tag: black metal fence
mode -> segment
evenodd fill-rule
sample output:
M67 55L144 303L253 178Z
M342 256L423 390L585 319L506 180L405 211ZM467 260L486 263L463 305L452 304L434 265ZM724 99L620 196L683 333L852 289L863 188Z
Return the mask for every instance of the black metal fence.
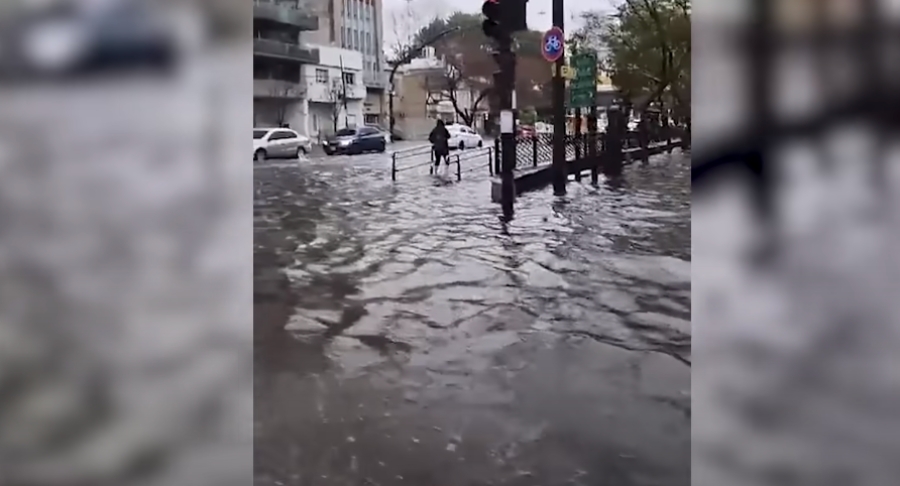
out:
M435 155L431 145L422 145L399 151L391 152L391 175L392 181L397 181L399 173L410 171L422 174L426 172L434 176L435 163ZM463 151L456 151L448 155L445 163L454 167L457 181L462 180L464 174L479 172L490 175L494 175L494 159L495 153L490 147L481 148Z
M521 135L517 137L516 153L516 169L521 170L553 163L553 133L535 133L528 135ZM621 143L624 150L642 148L642 142L649 146L683 139L682 131L679 127L648 125L643 125L647 128L630 130L624 133ZM566 161L573 161L587 155L590 137L588 133L577 135L566 134L565 141ZM607 136L606 131L598 131L596 135L597 153L602 153ZM495 154L499 154L499 140L495 140L494 147ZM496 164L500 162L500 157L495 155Z

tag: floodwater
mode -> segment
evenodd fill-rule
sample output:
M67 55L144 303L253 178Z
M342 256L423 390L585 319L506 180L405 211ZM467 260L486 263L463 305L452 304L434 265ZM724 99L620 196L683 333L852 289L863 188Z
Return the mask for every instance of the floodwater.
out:
M421 171L402 172L392 184L388 154L265 162L255 168L255 485L413 485L418 486L549 485L686 486L690 481L690 157L677 153L654 158L649 165L629 167L621 181L602 181L599 188L571 181L568 197L557 199L547 190L520 196L515 221L505 226L499 219L499 206L490 202L487 168L473 167L460 182L434 179Z

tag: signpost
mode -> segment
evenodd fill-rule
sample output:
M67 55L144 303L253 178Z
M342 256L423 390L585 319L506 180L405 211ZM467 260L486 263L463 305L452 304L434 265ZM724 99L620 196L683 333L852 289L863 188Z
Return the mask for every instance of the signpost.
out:
M565 142L565 80L562 76L562 68L565 62L565 35L563 30L565 13L563 6L564 0L553 0L553 26L542 35L541 53L545 60L555 66L555 71L552 80L554 129L553 136L553 177L554 195L560 196L565 195L567 174Z
M564 53L565 45L565 39L563 31L558 27L554 26L544 33L542 38L541 51L543 58L551 63L554 63L561 58Z
M574 75L569 85L569 108L588 108L593 105L596 96L598 72L597 71L597 57L595 53L591 52L582 52L572 55L572 66L574 69Z

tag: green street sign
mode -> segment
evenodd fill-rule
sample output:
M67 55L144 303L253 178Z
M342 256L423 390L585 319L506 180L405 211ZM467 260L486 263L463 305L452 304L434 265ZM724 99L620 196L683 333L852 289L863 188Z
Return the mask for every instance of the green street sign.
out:
M592 106L595 100L597 83L597 55L593 52L580 52L572 56L571 64L575 72L573 79L569 82L569 108L586 108Z

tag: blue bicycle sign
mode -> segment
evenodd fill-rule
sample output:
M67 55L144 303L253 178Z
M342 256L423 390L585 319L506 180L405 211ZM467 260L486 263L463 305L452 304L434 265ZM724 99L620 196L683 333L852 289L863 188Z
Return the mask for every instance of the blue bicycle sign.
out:
M542 56L549 62L555 62L562 57L564 52L565 42L564 32L558 27L554 26L543 34L542 41Z

